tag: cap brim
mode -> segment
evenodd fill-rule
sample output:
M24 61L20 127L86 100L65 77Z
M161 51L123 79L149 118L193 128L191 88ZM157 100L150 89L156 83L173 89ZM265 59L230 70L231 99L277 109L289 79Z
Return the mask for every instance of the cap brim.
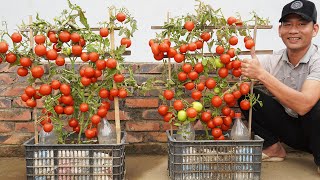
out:
M299 15L304 19L308 21L313 21L312 18L305 14L300 12L290 12L280 18L279 21L279 22L283 22L286 17L290 14L295 14Z

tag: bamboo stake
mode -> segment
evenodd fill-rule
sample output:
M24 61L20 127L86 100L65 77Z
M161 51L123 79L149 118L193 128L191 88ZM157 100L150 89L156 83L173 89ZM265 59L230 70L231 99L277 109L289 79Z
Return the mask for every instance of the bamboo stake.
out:
M172 58L168 57L168 76L170 82L171 80L171 76L172 78L171 71L171 59ZM173 135L173 126L171 122L170 127L170 133L172 137ZM167 22L169 23L170 16L170 12L167 12ZM167 37L170 41L170 34L169 32ZM171 102L169 104L171 107Z
M119 105L119 101L118 97L114 97L114 101L115 117L116 130L117 138L117 144L120 144L121 138L121 131L120 122ZM111 29L110 34L110 47L111 51L115 49L115 40L114 29ZM117 88L117 86L115 82L113 82L113 88ZM112 15L112 11L110 8L109 13L110 18Z
M251 133L252 117L252 105L249 110L249 120L248 124L249 134L251 137ZM253 39L255 44L256 44L256 40L257 28L257 18L256 16L255 21L253 36ZM253 94L254 80L255 79L251 79L250 92L250 94ZM251 57L254 58L255 58L255 47L256 46L252 47L250 51L251 53Z
M35 144L38 144L39 142L38 134L38 130L37 126L38 128L37 112L37 107L36 107L32 109L34 110L33 111L32 114L33 112L34 122L34 134ZM30 47L33 49L34 44L33 39L33 31L30 27L29 31L30 45ZM29 15L29 25L31 25L33 20L32 19L32 15Z

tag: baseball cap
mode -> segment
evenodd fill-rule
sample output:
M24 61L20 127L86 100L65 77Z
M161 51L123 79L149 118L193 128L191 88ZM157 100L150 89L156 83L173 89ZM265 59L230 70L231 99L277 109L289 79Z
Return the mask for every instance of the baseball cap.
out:
M315 24L317 21L317 12L315 4L313 2L305 0L295 0L289 3L284 6L282 11L282 15L279 21L279 22L283 22L287 15L292 14L297 14L301 16L304 19L308 21L313 21Z

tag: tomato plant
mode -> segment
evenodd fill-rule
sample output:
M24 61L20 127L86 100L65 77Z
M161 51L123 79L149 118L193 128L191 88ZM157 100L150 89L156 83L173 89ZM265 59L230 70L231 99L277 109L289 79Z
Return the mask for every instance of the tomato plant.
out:
M132 43L130 39L137 28L135 19L130 15L126 9L117 9L114 7L109 8L110 18L106 21L99 23L99 33L94 32L96 28L90 28L83 10L79 6L68 1L69 9L63 11L58 17L54 18L54 23L50 23L37 15L35 21L30 24L23 24L19 26L22 30L33 30L30 36L28 31L15 32L11 34L7 32L2 32L0 42L0 57L10 64L10 66L18 66L17 73L20 76L28 76L27 81L29 85L25 89L24 93L20 98L25 102L27 106L33 108L37 106L37 99L42 99L45 108L38 120L42 125L43 129L47 132L54 130L58 135L58 139L60 143L65 143L67 138L72 134L78 134L77 139L70 141L77 143L82 143L80 137L83 132L89 140L97 136L96 129L98 123L106 116L110 106L110 102L116 98L125 98L130 93L127 89L128 86L137 87L136 83L131 72L127 77L122 74L124 69L124 60L123 55L126 50ZM118 34L122 39L120 43L111 41L110 32L114 32L119 29ZM5 35L9 37L13 44L12 48L4 39ZM70 62L68 66L65 66L66 60ZM31 42L36 43L33 47ZM63 68L58 68L58 66L64 66Z
M185 16L171 18L164 24L162 32L157 34L155 38L149 40L149 45L155 60L164 62L168 68L164 73L166 80L163 81L164 85L164 89L160 89L161 92L159 98L163 101L158 110L166 122L179 127L195 121L200 121L205 129L209 128L214 139L221 140L225 139L223 131L228 131L231 125L234 112L233 108L237 103L237 99L244 95L246 101L259 101L253 95L249 94L250 85L243 81L251 81L241 76L241 57L240 52L242 47L249 49L254 47L253 39L250 36L250 30L247 25L253 20L243 21L239 15L225 18L220 9L216 10L200 1L196 1L200 4L196 5L195 14L189 14ZM266 25L267 21L262 18L258 18L260 25ZM169 61L178 64L173 67L168 63ZM242 44L241 38L245 38L246 44ZM258 16L254 13L254 17ZM209 139L209 133L207 133Z

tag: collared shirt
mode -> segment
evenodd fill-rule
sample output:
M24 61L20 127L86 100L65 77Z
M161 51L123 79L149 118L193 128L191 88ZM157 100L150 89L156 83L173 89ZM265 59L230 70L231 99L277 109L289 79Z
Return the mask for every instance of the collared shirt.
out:
M275 77L284 84L298 91L301 91L302 86L305 80L315 80L320 81L320 51L317 45L312 44L305 55L302 58L296 66L290 63L288 58L286 49L281 50L277 52L272 55L263 57L259 59L259 61L263 68ZM298 114L290 108L283 106L288 114L293 117L298 117Z

